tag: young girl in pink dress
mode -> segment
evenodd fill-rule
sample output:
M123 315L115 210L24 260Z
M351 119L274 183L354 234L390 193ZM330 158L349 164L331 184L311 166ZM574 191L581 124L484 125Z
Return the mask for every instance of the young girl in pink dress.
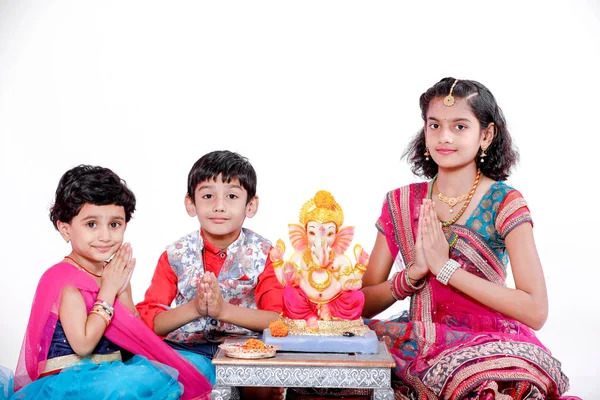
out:
M126 227L135 209L135 197L123 181L108 168L81 165L66 172L61 179L57 188L55 202L50 212L50 219L65 241L71 244L72 251L62 260L47 270L40 279L33 302L30 318L15 374L13 399L107 399L111 398L144 399L183 399L209 398L210 385L199 371L158 338L138 317L131 296L130 279L135 265L130 244L122 244Z
M410 144L406 152L414 173L429 180L403 187L387 193L377 225L378 233L363 282L365 305L363 316L372 317L391 306L395 301L410 297L410 311L394 321L371 320L369 325L390 347L396 362L394 381L396 397L403 399L550 399L559 397L569 389L568 380L561 370L561 365L533 334L545 324L548 311L546 287L533 236L533 223L526 201L519 192L504 182L518 159L503 114L491 92L483 85L475 81L444 78L420 96L423 127ZM515 283L514 290L505 283L509 258ZM396 272L388 279L394 264Z

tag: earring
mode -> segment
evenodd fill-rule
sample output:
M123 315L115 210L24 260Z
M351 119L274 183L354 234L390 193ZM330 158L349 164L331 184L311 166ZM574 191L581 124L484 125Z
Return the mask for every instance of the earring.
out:
M485 152L487 148L483 148L482 146L481 150L482 150L480 155L481 159L480 157L480 162L482 163L484 162L484 158L488 155Z
M427 146L426 148L426 152L424 154L426 162L427 160L428 162L430 154L429 152Z

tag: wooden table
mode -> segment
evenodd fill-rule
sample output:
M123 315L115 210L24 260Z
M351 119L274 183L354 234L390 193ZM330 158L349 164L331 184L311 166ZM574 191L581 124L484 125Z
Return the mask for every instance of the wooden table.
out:
M223 350L219 349L212 361L216 368L216 382L211 395L212 400L228 400L232 398L232 387L239 386L291 387L346 388L372 389L372 399L383 400L392 400L394 396L391 387L391 369L395 364L384 342L379 342L378 354L314 353L286 352L277 352L276 357L263 359L240 359L226 357Z

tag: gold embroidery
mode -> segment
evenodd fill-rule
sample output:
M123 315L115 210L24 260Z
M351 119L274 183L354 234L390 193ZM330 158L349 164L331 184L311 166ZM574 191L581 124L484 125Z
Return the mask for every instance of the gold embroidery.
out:
M527 204L524 198L520 197L513 200L503 208L497 216L495 221L496 231L500 233L503 237L501 229L506 219L521 207L527 207Z
M498 274L488 263L482 256L463 240L459 238L453 247L466 257L481 271L490 282L496 283L501 285L506 286L504 279L498 275Z
M52 372L61 370L69 366L86 358L94 363L98 364L102 362L113 361L121 361L122 359L120 350L107 354L93 354L88 357L82 357L76 354L72 354L63 356L56 357L46 360L45 367L41 374L48 374Z
M495 357L507 357L507 359L519 358L537 366L548 374L553 381L556 382L560 392L566 391L568 387L568 380L560 370L560 362L552 357L551 355L535 344L523 342L505 342L495 341L479 345L466 347L456 351L448 353L448 355L440 360L428 370L423 379L424 383L433 390L441 391L443 382L466 362L479 358Z
M483 361L473 365L468 366L449 378L443 392L446 398L450 393L454 393L461 383L471 377L485 373L490 374L489 378L492 379L500 374L504 376L508 374L516 380L525 378L532 379L531 375L515 371L508 371L496 372L491 370L496 370L507 369L513 367L521 368L527 370L537 380L541 387L548 389L551 381L537 368L526 362L520 359L511 357L505 357Z
M506 267L485 241L478 235L474 235L472 231L465 227L459 226L454 226L452 229L458 234L462 237L467 237L474 245L474 247L478 248L484 255L484 259L490 260L489 264L496 272L501 278L503 282L506 280Z

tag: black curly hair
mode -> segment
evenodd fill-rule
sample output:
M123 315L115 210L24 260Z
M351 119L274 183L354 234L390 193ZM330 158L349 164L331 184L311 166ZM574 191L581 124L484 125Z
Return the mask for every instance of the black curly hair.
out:
M242 187L247 191L247 203L251 201L256 195L257 177L255 170L247 158L237 153L226 150L220 150L207 153L195 162L188 174L187 195L195 202L195 191L198 184L208 180L215 180L220 174L222 182L229 183L233 179L237 179Z
M82 207L87 203L95 205L116 205L124 207L126 223L130 220L135 210L136 202L135 196L122 179L110 169L98 166L80 165L65 172L59 182L56 192L54 203L50 209L50 220L58 231L57 221L68 223L80 212Z
M460 99L467 98L467 103L479 122L482 129L486 127L493 122L495 126L495 134L492 142L486 150L487 156L484 163L478 164L483 175L498 181L503 181L507 179L512 169L518 161L519 157L518 151L513 144L503 113L489 89L477 81L469 80L459 80L453 90L453 96ZM411 165L411 170L415 175L431 179L438 173L438 167L431 157L427 161L424 156L426 149L424 129L422 128L412 139L402 157L407 159ZM449 94L450 90L456 79L448 77L441 80L421 95L419 101L422 119L426 121L430 102L436 98L443 98Z

